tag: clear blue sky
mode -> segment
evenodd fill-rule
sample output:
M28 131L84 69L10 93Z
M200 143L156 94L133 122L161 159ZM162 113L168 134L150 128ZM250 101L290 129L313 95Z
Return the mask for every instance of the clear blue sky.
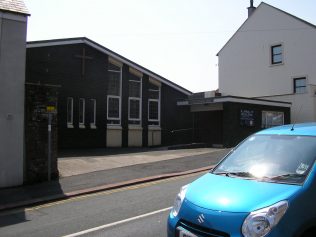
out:
M216 54L246 19L250 0L106 0L24 0L31 14L28 23L28 41L76 37L87 37L162 76L194 92L213 90L218 88L218 71ZM316 0L266 0L265 2L310 22L316 25ZM254 0L255 6L259 5L261 1Z

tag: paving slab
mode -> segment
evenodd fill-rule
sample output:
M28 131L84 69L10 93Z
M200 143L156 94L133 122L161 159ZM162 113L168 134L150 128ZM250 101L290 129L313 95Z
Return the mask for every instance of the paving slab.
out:
M37 184L23 186L12 188L6 188L0 189L0 211L3 210L26 206L53 200L68 198L73 196L130 185L137 183L191 173L209 170L212 166L216 164L228 153L229 149L214 149L204 152L207 150L192 152L186 157L187 152L183 151L184 153L179 152L177 158L170 155L168 160L159 159L159 161L152 161L155 159L149 159L148 153L145 160L144 157L135 155L133 159L136 161L147 161L142 163L126 164L125 166L101 170L95 169L94 171L60 178L58 181L45 182ZM153 153L151 157L157 156L159 157L158 153ZM160 153L160 155L165 154L168 158L168 153ZM124 156L121 160L129 159ZM89 159L87 156L81 159Z
M166 150L151 151L139 152L126 154L106 155L101 155L98 151L95 155L75 156L69 156L58 160L58 165L61 178L62 177L67 177L75 175L84 174L92 172L106 170L128 166L140 164L150 163L162 161L166 160L177 159L185 157L200 155L217 151L220 149L208 148L199 148L197 149Z

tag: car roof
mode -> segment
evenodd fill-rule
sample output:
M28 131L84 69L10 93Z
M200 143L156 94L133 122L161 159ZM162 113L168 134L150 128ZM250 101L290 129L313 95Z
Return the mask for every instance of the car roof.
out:
M292 124L274 127L267 129L261 131L255 134L266 135L297 135L312 136L316 136L316 123L303 123L299 124Z

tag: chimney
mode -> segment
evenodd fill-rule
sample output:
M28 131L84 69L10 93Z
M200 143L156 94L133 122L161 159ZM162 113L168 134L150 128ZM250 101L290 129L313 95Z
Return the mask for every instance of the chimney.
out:
M246 8L248 9L248 18L251 16L256 9L257 8L253 6L253 0L250 0L250 7Z

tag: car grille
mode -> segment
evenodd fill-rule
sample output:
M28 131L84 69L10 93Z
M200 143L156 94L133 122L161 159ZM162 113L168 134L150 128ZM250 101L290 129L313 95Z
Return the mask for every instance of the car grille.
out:
M203 227L200 226L189 222L184 220L180 220L177 226L179 227L179 226L191 232L196 235L203 237L229 237L231 236L227 233L220 231ZM178 232L176 236L180 236Z

